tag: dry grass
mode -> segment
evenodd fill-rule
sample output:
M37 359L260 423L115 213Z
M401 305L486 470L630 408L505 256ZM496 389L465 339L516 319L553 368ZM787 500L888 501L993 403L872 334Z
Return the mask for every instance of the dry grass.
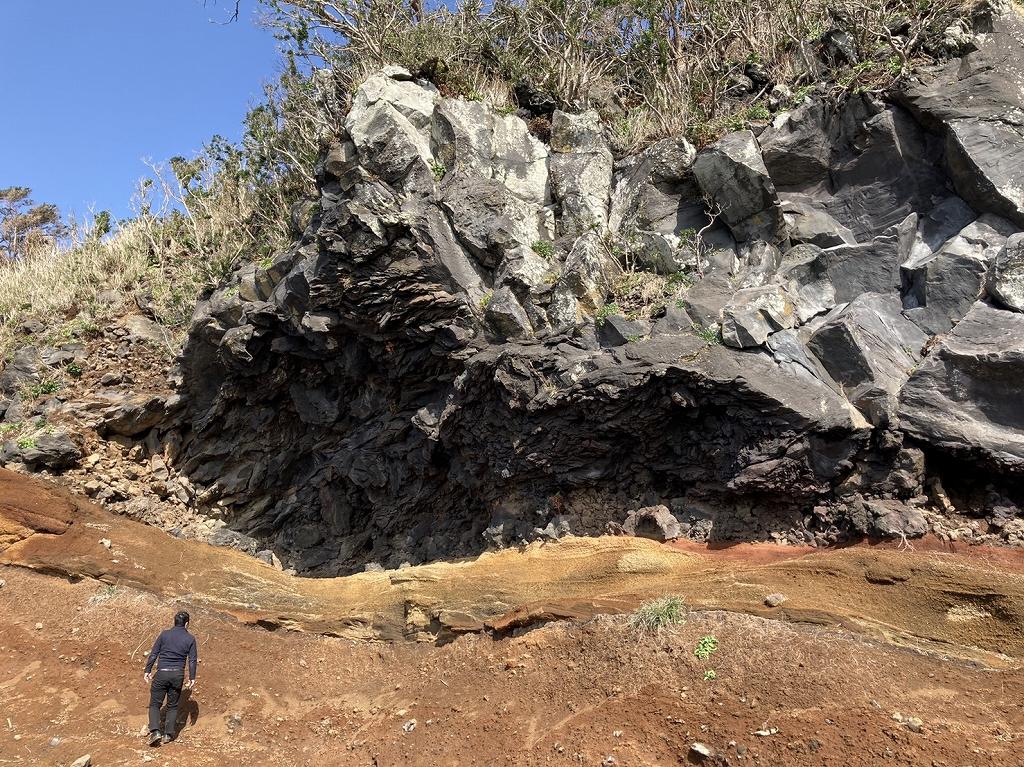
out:
M154 182L145 184L139 215L121 224L113 234L100 239L86 229L74 229L66 242L41 248L18 260L0 262L0 360L6 360L14 348L27 340L19 335L19 327L29 318L41 320L47 329L46 343L56 343L95 332L112 318L123 313L144 311L169 330L172 353L182 340L199 295L216 284L240 261L245 244L252 238L241 222L254 202L225 192L203 196L201 210L156 169L163 201L155 213L149 198Z
M685 622L688 610L686 603L680 596L666 596L643 603L633 614L630 621L632 627L642 634L655 633L666 627L679 624Z
M329 3L322 0L262 0L269 10L266 20L298 55L329 67L352 87L366 72L394 62L434 81L443 93L476 96L502 107L518 84L528 81L548 93L564 110L598 109L610 127L615 149L630 152L662 136L684 133L703 144L744 116L752 104L763 105L767 86L738 96L732 86L751 63L762 69L771 83L808 85L816 79L803 63L797 48L802 41L818 41L828 30L841 29L849 35L861 66L837 61L829 78L847 90L882 91L909 72L915 59L928 56L929 46L955 18L968 14L974 0L856 0L841 9L822 0L770 2L763 0L699 0L637 2L633 0L502 0L488 5L472 0L426 6L390 0L368 3Z

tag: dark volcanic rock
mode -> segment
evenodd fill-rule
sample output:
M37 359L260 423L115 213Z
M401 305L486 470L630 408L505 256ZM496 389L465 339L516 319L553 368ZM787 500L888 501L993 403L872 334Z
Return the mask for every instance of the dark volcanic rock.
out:
M178 402L169 402L164 396L140 394L126 397L121 401L110 406L102 413L100 427L101 432L132 436L142 434L163 421L174 410ZM226 345L230 344L233 339L237 338L237 334L227 339Z
M933 131L944 136L946 164L957 193L977 210L1005 217L1024 227L1024 87L1024 21L1018 9L1009 3L1004 5L992 4L992 18L982 20L985 34L974 37L975 49L964 56L925 72L898 96Z
M921 358L921 350L928 337L901 314L901 304L898 297L865 293L845 306L831 312L811 336L808 345L836 382L843 384L847 398L875 425L887 426L895 415L896 399L911 370Z
M1024 234L1014 234L1007 241L993 262L989 275L988 289L990 294L1002 307L1024 312Z
M20 460L31 468L36 469L45 468L60 471L77 465L82 455L79 449L65 432L59 431L39 435L27 446L20 449Z
M916 370L901 393L899 412L903 429L914 438L939 450L1017 475L1024 474L1024 399L1021 395L1021 383L1024 379L1024 314L997 309L979 302Z
M903 301L907 316L931 335L945 333L964 317L973 305L983 294L990 266L1015 228L1010 222L990 214L985 214L946 242L936 253L911 256L902 266Z
M704 192L720 207L722 220L728 225L737 241L758 239L773 241L784 237L784 223L779 200L774 184L765 166L757 141L750 131L743 131L727 135L699 155L693 165L693 173Z
M665 505L642 508L629 514L622 526L624 532L630 535L648 538L662 542L679 538L681 533L679 522Z
M1020 506L1013 483L1024 455L1019 390L1022 315L976 302L986 294L1012 304L1015 260L1001 250L1017 224L972 208L950 190L943 121L918 123L929 107L921 97L899 106L857 95L834 107L811 100L761 133L734 132L698 154L683 138L669 138L613 163L598 115L554 113L550 148L542 145L519 118L378 72L355 94L342 141L326 152L319 169L320 207L300 240L267 269L246 267L197 308L182 362L182 411L172 403L128 403L105 414L106 429L138 436L153 426L178 428L182 450L174 466L235 531L277 551L287 566L318 575L354 571L371 562L394 566L534 539L601 532L630 510L664 506L682 534L698 540L774 539L826 545L852 535L899 537L922 534L924 517L915 504L944 454L967 455L989 467L978 479ZM676 534L662 513L659 536Z

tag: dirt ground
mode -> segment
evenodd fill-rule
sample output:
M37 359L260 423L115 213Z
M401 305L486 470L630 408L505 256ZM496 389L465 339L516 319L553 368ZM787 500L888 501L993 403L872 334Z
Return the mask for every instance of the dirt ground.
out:
M0 685L0 765L68 765L87 752L96 766L148 763L174 765L670 765L690 763L784 765L1022 765L1024 682L1024 560L1012 550L851 549L823 552L760 545L715 552L624 538L583 539L390 572L322 580L296 579L237 553L176 539L25 478L0 471ZM181 605L192 611L201 657L198 689L180 709L185 728L177 742L151 750L143 742L148 691L140 676L150 642ZM664 593L680 593L693 608L685 623L652 635L639 634L626 614L644 600ZM706 661L693 655L699 641L712 635L718 648ZM788 597L779 608L764 607L764 596L777 590Z
M152 750L143 744L147 690L140 674L152 636L171 619L174 605L152 595L84 580L77 583L4 566L0 607L0 765L66 765L88 752L97 766L152 763L174 765L670 765L686 763L693 743L702 743L734 764L791 765L1020 765L1018 740L1024 735L1024 675L1016 668L996 671L865 640L844 630L795 625L734 613L693 613L685 624L653 636L638 635L625 617L599 617L578 623L554 623L508 639L469 635L443 646L406 642L374 643L251 628L207 610L195 610L194 628L202 652L198 688L181 713L186 726L177 742ZM694 657L695 644L707 634L718 639L718 650L705 662ZM923 721L918 734L892 718L897 713Z

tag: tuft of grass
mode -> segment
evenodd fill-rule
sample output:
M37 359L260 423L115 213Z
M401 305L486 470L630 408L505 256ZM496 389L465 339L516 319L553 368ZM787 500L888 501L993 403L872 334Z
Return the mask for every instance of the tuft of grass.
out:
M712 635L704 635L698 642L693 655L700 660L707 660L717 651L718 645L718 639Z
M687 607L683 599L678 596L666 596L643 603L633 614L630 622L632 627L641 633L654 633L668 626L684 623L687 615Z
M103 603L116 597L119 593L119 589L117 585L112 584L108 584L99 588L97 592L88 599L89 603L94 605Z

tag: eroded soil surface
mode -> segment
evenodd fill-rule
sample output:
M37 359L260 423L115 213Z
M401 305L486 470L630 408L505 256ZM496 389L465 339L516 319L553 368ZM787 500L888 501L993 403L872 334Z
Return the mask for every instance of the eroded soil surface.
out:
M0 672L0 765L64 765L89 752L94 764L251 765L671 765L698 758L692 744L703 743L713 755L705 763L802 764L1017 765L1024 680L1018 659L1024 654L1024 572L1020 556L1010 550L962 552L857 548L826 552L750 545L716 552L625 538L579 539L449 563L329 580L295 579L238 553L181 541L14 474L0 474ZM201 651L200 686L180 712L187 723L178 742L151 751L142 742L147 691L140 674L150 642L179 605L190 608ZM685 623L654 635L639 635L625 614L646 598L677 592L694 608ZM711 635L719 647L706 661L693 656L699 640ZM765 608L764 597L775 591L787 595L781 607Z

